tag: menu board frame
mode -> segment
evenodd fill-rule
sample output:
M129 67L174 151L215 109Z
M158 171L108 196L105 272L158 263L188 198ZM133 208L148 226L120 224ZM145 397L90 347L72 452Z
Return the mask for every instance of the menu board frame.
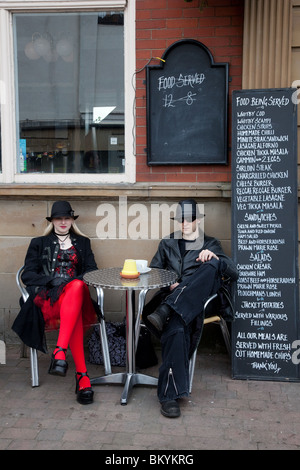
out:
M150 65L146 66L147 130L147 166L164 165L228 165L228 99L229 63L216 63L210 50L202 43L193 39L182 39L170 45L163 54L159 65Z
M294 99L296 90L292 88L271 89L235 90L232 96L232 257L239 270L239 277L235 291L235 319L232 325L232 376L236 379L245 379L283 381L300 381L300 340L298 250L298 220L297 155L297 100Z

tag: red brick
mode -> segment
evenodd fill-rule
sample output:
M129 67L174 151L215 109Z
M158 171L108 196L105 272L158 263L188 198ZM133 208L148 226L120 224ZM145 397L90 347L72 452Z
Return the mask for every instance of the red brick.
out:
M148 10L140 10L136 12L136 16L138 20L147 19L151 18L151 12Z
M162 18L167 19L168 17L168 10L166 9L153 9L151 13L151 17L156 19L158 18Z
M213 17L209 18L199 18L198 20L198 24L199 28L201 28L207 26L212 26L216 27L221 26L228 26L231 24L231 20L230 17Z
M136 52L136 58L140 60L144 60L145 61L143 65L148 61L150 55L151 58L151 51L146 49L142 49L142 50L137 49Z
M143 49L154 49L165 48L165 40L163 39L156 39L154 40L140 40L139 43L139 47Z
M242 46L229 46L227 47L220 47L216 48L216 54L223 57L226 55L230 57L231 56L237 56L237 55L241 56L242 54Z
M136 116L136 127L146 126L146 118L144 117L140 117Z
M230 0L210 0L210 6L219 7L221 6L222 7L230 6L234 3ZM242 0L237 0L240 1Z
M196 182L196 174L194 173L182 174L184 173L173 173L169 174L166 174L166 182Z
M177 18L182 17L182 9L170 8L168 8L167 13L165 17L166 18Z
M202 42L204 42L204 38L209 37L214 37L215 33L215 29L213 28L201 28L200 30L196 27L197 28L193 28L187 27L188 28L184 28L184 36L187 37L193 38L198 36L200 32L202 40Z
M180 171L180 167L179 167L175 165L159 165L157 166L152 166L151 169L153 173L161 173L161 172L165 173L169 173L173 172Z
M167 28L197 28L197 19L181 19L183 18L178 19L174 19L170 18L172 19L167 19L167 23L166 21Z
M146 21L140 21L139 20L137 29L151 29L149 30L155 29L166 28L166 20L164 19L160 19L153 20L155 19L150 19Z
M236 56L238 57L231 57L231 60L230 61L232 66L236 66L237 65L242 66L242 57L240 56Z
M144 10L148 9L152 10L154 6L154 4L153 0L136 0L136 9L139 10ZM166 8L168 3L167 0L155 0L155 8L159 9Z
M209 49L213 47L217 46L221 47L230 45L230 38L226 38L208 37L210 38L205 38L205 44ZM200 40L201 43L203 40L202 38L202 41Z
M180 37L181 33L181 29L177 28L179 29L164 29L154 30L152 31L152 35L153 39L156 39Z
M241 65L240 67L235 67L231 66L230 71L230 75L232 76L236 76L240 77L242 73L242 69Z
M235 6L228 6L220 7L215 9L215 15L218 16L237 16L241 15L242 17L243 9L243 5L239 6L239 5Z
M152 31L149 29L140 29L136 31L136 40L139 41L141 39L151 39L152 35Z
M229 36L242 36L243 29L242 26L238 26L234 27L233 26L230 26L226 27L219 27L215 29L216 35L216 36L220 36L224 37Z
M232 45L243 45L243 40L242 36L237 36L235 37L230 37L231 46Z

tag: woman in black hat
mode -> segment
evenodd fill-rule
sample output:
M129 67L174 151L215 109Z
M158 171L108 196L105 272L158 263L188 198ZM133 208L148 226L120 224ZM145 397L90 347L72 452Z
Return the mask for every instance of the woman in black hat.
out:
M75 223L76 217L68 201L58 201L53 204L50 217L45 217L50 223L43 236L32 239L26 255L22 280L26 286L29 295L13 325L13 329L20 337L25 344L35 349L47 352L44 331L51 329L59 329L57 345L53 352L48 372L53 375L65 376L68 368L66 353L69 345L75 363L76 371L76 386L77 400L82 404L88 404L93 402L93 393L87 372L84 354L83 337L85 328L95 322L96 316L95 308L90 296L89 290L83 279L84 273L98 269L91 249L90 240L81 233Z

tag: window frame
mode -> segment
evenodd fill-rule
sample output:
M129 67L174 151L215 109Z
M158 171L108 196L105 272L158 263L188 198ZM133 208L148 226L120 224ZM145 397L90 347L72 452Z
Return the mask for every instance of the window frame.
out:
M133 107L135 94L132 82L135 72L135 0L88 0L84 2L80 0L70 1L8 0L0 3L0 29L1 33L0 50L1 134L2 158L2 172L0 176L0 183L12 183L51 184L55 183L66 184L87 184L134 183L136 179L135 157L134 153L135 127ZM16 117L16 100L13 40L13 13L30 13L89 12L107 11L105 10L124 11L124 60L125 124L125 173L103 173L99 174L77 173L47 173L41 174L33 173L29 174L17 173L17 140Z

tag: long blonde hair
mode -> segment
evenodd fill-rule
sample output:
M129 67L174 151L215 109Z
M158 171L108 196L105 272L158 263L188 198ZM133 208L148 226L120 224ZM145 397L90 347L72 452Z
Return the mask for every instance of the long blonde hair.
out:
M76 234L79 235L86 237L86 235L80 230L75 222L75 220L73 220L72 223L70 230ZM46 228L43 234L45 236L49 235L54 229L54 226L52 222L50 222L50 223Z

